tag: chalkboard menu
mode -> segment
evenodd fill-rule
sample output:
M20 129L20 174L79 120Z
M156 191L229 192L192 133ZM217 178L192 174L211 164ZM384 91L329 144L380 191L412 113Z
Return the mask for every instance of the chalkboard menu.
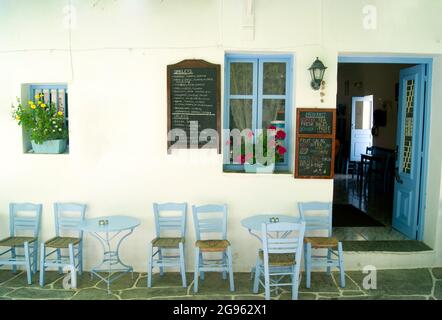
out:
M325 111L299 111L299 134L332 134L333 132L334 119L333 118L333 112Z
M297 108L297 115L296 149L295 170L295 178L333 178L334 170L335 136L335 126L336 116L335 109L303 108Z
M220 64L212 64L203 60L184 60L179 63L167 66L168 121L168 153L173 148L217 148L220 154L220 140L217 136L221 133L220 128Z
M314 138L300 137L298 141L299 146L298 149L298 176L303 177L310 177L325 176L327 177L331 175L331 168L330 164L332 160L333 138Z

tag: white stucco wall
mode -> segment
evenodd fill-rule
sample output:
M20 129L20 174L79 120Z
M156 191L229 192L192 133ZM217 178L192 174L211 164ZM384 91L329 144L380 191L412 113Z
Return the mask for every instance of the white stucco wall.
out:
M441 151L442 127L438 124L442 116L442 60L439 56L442 52L442 1L434 0L349 1L255 0L255 40L245 40L242 26L243 6L240 0L117 0L113 1L71 0L74 10L71 34L72 61L69 52L69 29L64 26L67 18L63 10L69 1L0 0L0 237L7 235L8 202L28 202L44 203L42 239L47 239L53 235L52 203L73 201L88 203L88 218L103 215L128 214L142 219L141 225L122 247L122 257L140 271L146 269L146 244L154 235L152 202L186 201L190 204L225 203L229 205L228 233L233 246L235 269L245 271L253 264L258 241L239 225L243 217L269 211L297 215L296 202L313 200L332 201L333 180L295 180L292 175L254 175L222 173L222 157L214 152L187 150L168 156L166 152L166 66L187 59L202 59L223 65L225 52L292 53L295 58L294 81L294 107L335 107L337 80L337 58L339 54L382 54L408 56L412 54L434 56L430 154L425 232L425 242L437 250L433 253L426 253L423 259L410 258L409 254L397 259L382 255L348 256L347 268L359 268L361 260L383 267L442 264L442 239L441 210ZM22 154L21 129L10 118L10 105L20 93L21 83L67 82L69 87L70 155L42 155ZM327 65L325 102L320 104L319 92L311 90L308 68L317 55ZM363 30L363 6L368 4L377 6L378 22L376 30ZM85 253L86 269L99 261L98 246L94 239L87 235ZM187 265L192 270L194 230L190 213L187 236Z

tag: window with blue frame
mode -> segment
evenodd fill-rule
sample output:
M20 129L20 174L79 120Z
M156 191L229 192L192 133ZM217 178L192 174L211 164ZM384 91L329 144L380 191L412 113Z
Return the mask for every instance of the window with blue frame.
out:
M224 129L231 130L237 129L241 132L246 129L250 129L253 133L255 138L259 136L259 132L272 126L283 129L286 134L282 144L288 150L275 164L275 171L288 171L290 167L291 155L291 145L292 79L293 57L289 55L244 55L232 54L225 57L225 92ZM230 153L227 157L230 163L224 163L224 169L230 171L244 171L244 166L233 158L232 141L224 141L225 152Z
M67 130L69 133L69 124L68 91L67 84L61 83L55 84L30 84L28 88L29 90L29 98L35 102L37 101L36 96L39 95L42 97L41 100L47 105L53 104L58 112L62 112L64 117ZM28 141L24 141L25 145L25 152L28 152L32 149ZM67 148L65 153L68 153L69 141L69 135L67 138ZM28 137L25 138L28 139Z

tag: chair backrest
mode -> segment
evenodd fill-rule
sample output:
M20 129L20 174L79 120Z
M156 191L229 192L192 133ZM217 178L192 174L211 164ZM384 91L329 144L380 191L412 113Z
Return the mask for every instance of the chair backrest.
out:
M327 230L328 236L332 235L332 202L300 202L298 204L300 215L302 220L306 222L306 231L315 230ZM318 211L325 212L322 214L318 214Z
M210 234L217 233L221 235L215 238L224 240L227 239L227 204L219 205L214 205L210 204L212 205L192 206L194 225L195 225L196 239L201 240L204 233L207 237Z
M153 205L155 221L156 235L158 238L163 232L172 231L178 231L181 238L185 236L186 221L187 209L187 203L154 203ZM174 215L167 215L166 212L174 212Z
M299 264L301 261L303 242L306 226L305 220L301 222L297 223L280 222L274 223L263 223L261 228L262 234L262 247L264 255L264 263L268 263L268 254L294 254L296 263Z
M42 208L42 204L22 203L10 203L9 207L10 215L10 236L17 236L26 233L38 238L39 236L41 220Z
M61 236L65 232L78 233L78 237L82 239L83 233L79 228L80 224L84 221L86 208L86 204L68 203L54 203L55 230L57 236Z

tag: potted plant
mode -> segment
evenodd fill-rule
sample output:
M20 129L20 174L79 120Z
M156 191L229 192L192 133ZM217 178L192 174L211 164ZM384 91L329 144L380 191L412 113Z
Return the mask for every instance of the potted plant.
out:
M284 157L284 155L288 150L282 145L287 133L283 130L272 125L267 129L262 132L252 145L252 152L246 152L245 143L244 141L242 142L241 153L236 162L243 164L245 172L252 173L274 173L275 164L281 161ZM253 139L253 133L251 132L247 139Z
M58 111L54 103L46 104L44 101L44 94L35 94L35 101L29 100L26 107L22 104L19 98L17 98L18 106L13 106L13 118L23 127L26 132L30 136L32 148L34 153L48 153L52 154L57 153L62 153L65 151L67 143L68 131L63 112Z

